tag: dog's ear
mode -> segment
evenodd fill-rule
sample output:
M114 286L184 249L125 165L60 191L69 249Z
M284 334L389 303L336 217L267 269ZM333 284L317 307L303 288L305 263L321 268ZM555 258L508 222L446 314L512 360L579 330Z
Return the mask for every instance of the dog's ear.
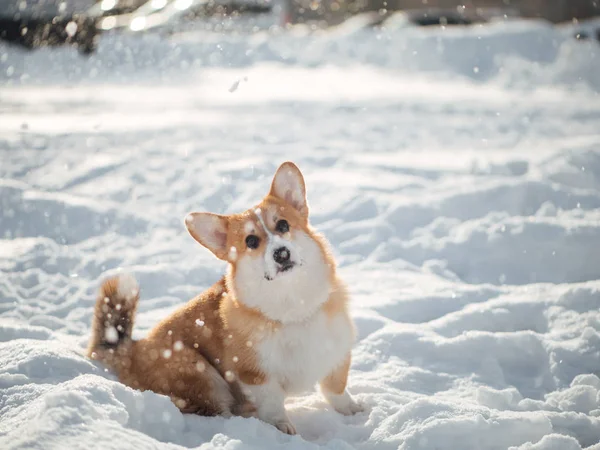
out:
M210 213L194 212L189 214L185 218L185 224L188 231L195 240L208 249L219 259L226 260L227 254L227 237L229 225L229 217Z
M302 174L296 165L291 162L284 162L278 169L274 176L271 186L270 195L280 198L289 204L301 213L304 217L308 217L308 206L306 196L305 182Z

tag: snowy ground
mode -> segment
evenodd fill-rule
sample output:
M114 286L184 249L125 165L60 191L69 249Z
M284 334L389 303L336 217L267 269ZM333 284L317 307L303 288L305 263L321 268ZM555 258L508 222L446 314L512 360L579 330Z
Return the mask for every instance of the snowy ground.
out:
M177 42L104 40L97 55L86 62L67 50L44 50L31 55L0 47L0 237L0 448L179 448L482 449L600 449L600 49L596 42L573 42L568 31L518 22L463 31L421 31L381 34L340 29L328 36L286 35L268 38L183 38ZM289 411L301 435L291 438L254 419L183 416L166 397L130 390L80 354L88 339L94 294L101 276L120 267L139 278L143 292L136 332L140 337L171 310L217 280L224 267L189 237L181 222L189 210L228 212L244 210L262 197L279 162L294 159L307 178L313 223L330 238L353 296L353 312L359 332L350 379L350 391L367 405L367 412L348 418L335 414L316 393L289 401Z

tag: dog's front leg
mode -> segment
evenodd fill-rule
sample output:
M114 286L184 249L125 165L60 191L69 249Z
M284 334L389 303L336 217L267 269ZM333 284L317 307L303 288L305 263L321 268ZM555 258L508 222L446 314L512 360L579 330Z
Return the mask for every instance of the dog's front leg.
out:
M284 403L285 399L285 393L282 387L277 381L270 379L261 384L252 385L248 384L243 384L243 389L250 400L256 405L258 418L273 425L281 431L288 434L292 435L296 434L296 430L289 418L285 409Z
M356 402L347 391L346 387L351 358L349 353L343 363L332 371L327 377L320 382L321 390L324 396L337 412L346 415L351 415L363 411L362 405Z

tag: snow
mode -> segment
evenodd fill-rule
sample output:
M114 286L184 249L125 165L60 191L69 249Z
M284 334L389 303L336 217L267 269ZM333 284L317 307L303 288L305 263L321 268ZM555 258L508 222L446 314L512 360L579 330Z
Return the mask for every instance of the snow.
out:
M574 41L574 27L553 28L543 23L517 21L465 29L377 31L348 27L327 34L301 31L257 36L181 36L173 41L105 35L97 55L83 60L73 49L46 49L30 54L0 44L0 307L0 448L176 448L561 449L600 448L600 87L598 43ZM290 437L255 419L184 416L166 396L132 390L84 355L99 281L108 274L132 273L138 281L141 297L133 336L142 338L156 322L218 279L225 267L192 239L181 222L189 211L204 210L222 214L248 209L267 193L276 167L286 159L296 162L305 175L312 222L330 240L352 295L352 311L358 330L348 389L368 410L348 418L335 413L316 392L289 400L287 407L300 435ZM126 289L137 292L133 279Z
M116 328L112 326L105 328L105 338L107 342L112 343L117 343L118 341L118 333Z

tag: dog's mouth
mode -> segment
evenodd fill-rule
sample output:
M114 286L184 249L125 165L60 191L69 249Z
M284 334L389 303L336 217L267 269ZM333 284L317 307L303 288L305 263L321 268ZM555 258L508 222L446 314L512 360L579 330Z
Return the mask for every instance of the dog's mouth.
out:
M296 265L296 263L292 262L288 262L277 266L276 272L276 276L282 273L288 272L292 270ZM269 281L273 280L275 278L267 274L265 274L264 278Z

